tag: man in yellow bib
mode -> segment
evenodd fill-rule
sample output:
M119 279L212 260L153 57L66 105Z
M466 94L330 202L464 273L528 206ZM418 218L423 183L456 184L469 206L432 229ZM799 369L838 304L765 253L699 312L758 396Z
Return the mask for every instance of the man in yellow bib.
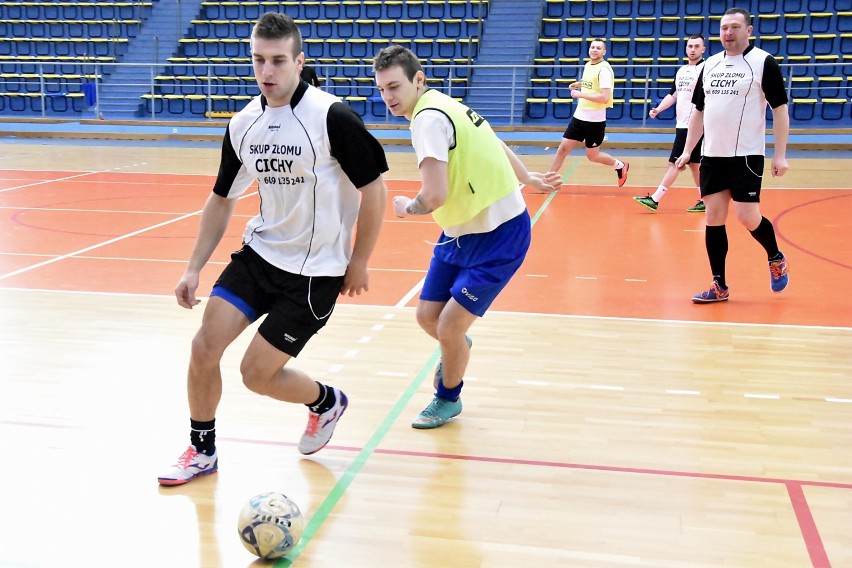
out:
M559 172L565 159L578 143L585 142L587 158L593 162L613 167L617 174L618 187L626 184L629 164L599 150L605 138L606 120L606 109L613 107L613 95L614 75L611 67L604 59L606 52L606 45L603 39L597 38L592 40L588 51L589 60L585 65L581 80L570 85L571 95L578 103L570 123L564 134L550 167L550 172Z
M391 114L409 119L413 147L416 152L422 185L414 199L398 195L394 200L394 212L399 217L431 214L443 230L437 242L419 299L416 315L419 325L440 344L442 356L435 373L436 392L432 401L412 423L412 427L422 429L439 427L462 411L460 396L472 342L466 333L477 318L483 315L523 262L530 243L531 222L517 181L541 191L556 191L560 180L559 175L528 172L516 155L499 139L483 117L445 94L427 88L425 75L415 53L395 44L380 51L374 61L376 84Z

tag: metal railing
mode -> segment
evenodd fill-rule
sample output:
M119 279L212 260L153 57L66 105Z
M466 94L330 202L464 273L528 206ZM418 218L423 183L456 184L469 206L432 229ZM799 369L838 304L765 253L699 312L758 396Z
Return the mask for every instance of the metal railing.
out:
M171 62L165 66L172 74L156 74L163 64L123 64L84 59L77 61L18 60L0 63L4 68L13 66L26 72L4 73L0 85L0 101L18 98L39 99L41 105L29 105L26 109L8 104L0 105L0 116L19 115L23 112L43 116L78 116L88 113L109 118L110 110L104 97L111 89L122 88L139 93L133 111L144 119L155 120L169 114L167 101L177 100L192 101L190 112L181 112L176 118L210 119L218 112L235 112L259 92L253 77L251 64ZM427 84L465 102L475 93L495 95L489 99L509 106L509 124L514 124L521 108L526 109L529 100L568 103L571 95L567 85L582 73L582 65L473 66L460 65L425 65ZM631 121L645 124L648 111L671 88L678 65L612 65L617 77L614 93L616 104L641 106L641 117L634 116ZM832 81L821 80L829 66L840 65L816 63L812 64L781 64L791 102L830 99L835 102L852 99L852 81L841 73ZM374 86L371 66L346 64L313 64L324 89L351 103L382 103ZM108 79L118 67L137 67L148 70L145 83L115 83ZM508 70L512 79L477 87L474 80L478 69L487 67ZM63 98L72 99L71 110L68 104L47 104L48 100Z

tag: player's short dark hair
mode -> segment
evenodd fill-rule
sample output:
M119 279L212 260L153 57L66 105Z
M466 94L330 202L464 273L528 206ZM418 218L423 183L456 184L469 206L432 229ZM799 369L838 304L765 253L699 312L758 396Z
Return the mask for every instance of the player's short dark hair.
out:
M723 15L728 15L741 14L743 17L746 25L752 25L752 16L746 9L734 7L727 10Z
M606 40L602 38L594 38L590 40L590 43L595 42L600 42L604 44L604 47L606 47Z
M293 37L293 58L297 57L302 51L302 37L298 27L293 19L289 15L273 12L267 12L260 17L253 28L252 37L275 40Z
M373 71L379 71L384 70L394 66L400 66L408 80L413 81L414 77L418 71L422 71L422 67L418 58L411 50L400 45L391 45L379 51L376 55L373 65Z
M706 40L702 33L697 33L690 36L689 36L688 40L695 39L701 39L703 44L706 45Z

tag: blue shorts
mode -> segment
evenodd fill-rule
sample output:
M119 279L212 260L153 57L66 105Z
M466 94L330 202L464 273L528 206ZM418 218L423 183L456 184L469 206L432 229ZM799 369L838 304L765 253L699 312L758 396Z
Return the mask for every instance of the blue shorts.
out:
M446 302L453 298L469 312L481 318L521 265L530 246L531 232L531 222L527 210L488 233L470 234L456 238L448 237L442 233L436 246L420 297L423 301Z

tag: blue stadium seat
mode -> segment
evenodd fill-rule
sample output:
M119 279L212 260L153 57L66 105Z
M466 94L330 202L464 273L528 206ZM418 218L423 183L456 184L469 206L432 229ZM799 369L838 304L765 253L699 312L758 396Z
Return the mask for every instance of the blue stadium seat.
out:
M380 0L367 0L363 3L362 12L362 17L372 19L378 19L386 17L384 11L383 2Z
M590 0L591 8L591 15L594 17L607 17L611 16L610 11L610 4L609 0Z
M430 39L419 38L414 40L414 48L413 50L416 56L420 59L428 59L432 58L435 44L434 40Z
M852 11L847 11L845 12L839 12L837 15L836 26L838 33L852 32Z
M570 17L565 19L565 37L580 38L586 36L585 19Z
M817 94L820 99L835 99L844 96L844 91L843 78L834 76L817 77Z
M558 39L562 34L562 26L563 20L560 18L544 18L542 21L542 26L541 30L543 38L547 38Z
M780 11L779 0L758 0L757 4L756 13L761 14L771 14L776 13Z
M526 99L526 116L532 119L542 119L546 117L548 109L547 108L549 99L544 97L538 97L532 96Z
M835 98L828 98L820 100L820 108L821 118L826 121L848 120L846 116L847 99L844 97L839 97Z
M655 47L657 43L657 40L653 38L635 38L629 43L632 47L632 52L629 56L647 58L655 55Z
M840 42L839 53L846 55L852 55L852 33L845 33L840 35Z
M784 33L789 34L800 34L804 32L807 15L801 13L795 14L789 13L784 16Z
M585 46L581 38L573 38L567 37L562 39L561 44L561 57L582 58L587 54L587 48L585 52L583 50Z
M425 13L425 2L421 0L406 0L404 7L404 17L412 19L419 19L424 17Z
M829 10L834 7L829 5L829 0L808 0L808 12L812 13L819 12L824 12Z
M531 81L532 85L529 91L529 96L533 98L550 98L553 84L551 79L539 78L532 78Z
M600 18L596 17L594 18L590 18L586 20L586 37L591 38L599 37L604 38L608 37L610 35L609 30L610 20L607 18Z
M586 0L568 0L568 16L573 17L583 17L587 16L587 4L591 4Z
M762 49L775 56L781 55L782 36L778 35L766 35L758 38L755 42L756 45Z
M809 28L811 33L825 33L830 32L834 33L836 29L834 22L835 15L830 13L811 13L809 20Z
M684 28L683 32L685 36L688 36L701 33L708 37L709 33L708 34L705 18L702 16L687 16L683 21Z
M683 52L680 37L662 37L657 40L656 46L657 48L657 56L665 58L678 58Z
M617 18L620 16L633 16L633 0L615 0L615 8L612 14Z
M840 56L836 54L829 54L827 55L816 55L813 62L814 74L820 77L832 77L840 74L841 69L839 68Z
M792 102L792 119L800 121L809 121L814 118L816 109L817 99L811 98L795 98Z
M674 37L683 35L682 26L683 19L679 17L662 17L660 20L660 35L663 37Z
M815 96L814 87L814 79L811 77L792 77L791 82L790 94L792 98L811 98Z
M634 15L637 16L655 16L660 14L665 15L674 15L680 13L680 9L677 0L669 0L662 2L647 0L639 0L635 4L636 11Z
M398 1L389 1L383 3L383 17L392 19L396 20L404 17L403 7L403 3Z
M757 16L757 24L755 27L757 35L768 35L777 34L779 30L780 14L767 13L767 14L762 13Z
M570 119L573 115L573 99L569 98L555 98L550 100L553 119L554 118L559 120Z
M657 76L661 79L673 79L675 76L678 69L682 64L682 61L680 57L660 57L657 62L660 66L657 70Z
M705 12L704 0L684 0L684 5L683 9L685 14L688 16L697 16L701 15L702 17Z
M561 19L565 14L565 7L566 3L565 0L546 0L545 4L544 17L549 18L557 18Z
M779 8L779 12L783 12L788 14L793 13L801 12L803 8L803 4L802 0L781 0L781 7Z
M376 21L371 19L355 19L356 27L356 35L361 38L365 38L370 39L375 35Z
M813 34L812 41L811 53L815 55L829 55L835 53L835 43L837 39L837 34Z
M809 36L805 35L788 35L783 38L784 48L784 52L788 55L804 55L808 50L808 46Z
M558 52L559 39L553 38L543 38L545 37L539 39L538 54L541 57L556 57Z
M447 11L447 4L446 0L427 0L426 5L426 16L430 18L444 18Z
M627 38L613 38L609 41L608 52L608 58L622 58L632 56L631 47L632 40ZM588 50L588 45L586 45L586 53Z

